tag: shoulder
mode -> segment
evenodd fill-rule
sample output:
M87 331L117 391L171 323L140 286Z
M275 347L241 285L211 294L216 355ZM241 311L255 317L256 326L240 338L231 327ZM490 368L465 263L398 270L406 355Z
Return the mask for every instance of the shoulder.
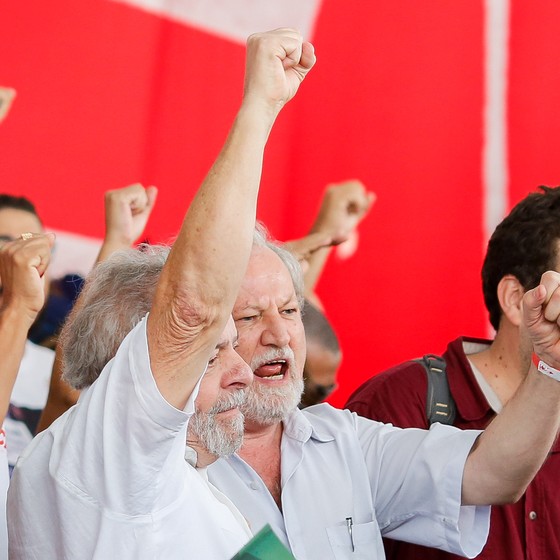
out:
M388 396L391 396L398 387L399 394L424 392L427 388L427 380L424 368L421 364L413 360L411 360L397 365L375 375L363 383L350 397L347 403L347 406L353 403L368 402L374 399Z
M296 412L299 418L297 422L302 424L307 422L310 426L314 437L318 439L331 439L335 437L342 431L347 429L354 431L356 423L355 419L356 415L349 410L345 409L344 410L335 408L329 404L325 403L321 403Z
M427 383L427 377L424 367L416 361L407 361L378 374L368 380L353 393L346 404L346 407L362 416L387 423L392 423L401 427L426 427L425 414Z

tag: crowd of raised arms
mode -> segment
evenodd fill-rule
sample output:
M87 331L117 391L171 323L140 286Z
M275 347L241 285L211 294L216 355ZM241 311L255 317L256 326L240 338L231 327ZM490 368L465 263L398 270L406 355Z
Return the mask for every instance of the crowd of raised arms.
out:
M137 184L105 192L105 236L95 265L83 280L49 279L49 268L56 236L47 232L33 203L24 197L0 193L0 411L3 428L0 449L0 559L230 560L266 526L296 560L476 558L513 560L560 557L560 506L556 496L557 433L560 426L560 270L557 256L560 238L560 188L543 187L519 202L492 234L482 271L484 299L496 334L492 341L463 337L451 342L443 357L450 398L456 408L452 425L427 419L428 381L421 362L411 361L372 375L341 410L322 402L336 387L336 375L343 351L314 288L333 247L350 241L376 199L358 179L329 185L308 235L298 240L274 241L256 217L264 150L273 124L316 64L315 48L294 29L282 28L248 37L243 97L223 147L190 204L182 203L185 217L172 246L135 244L142 235L158 196L157 187ZM5 117L15 92L1 87L0 120ZM265 548L257 558L279 558Z

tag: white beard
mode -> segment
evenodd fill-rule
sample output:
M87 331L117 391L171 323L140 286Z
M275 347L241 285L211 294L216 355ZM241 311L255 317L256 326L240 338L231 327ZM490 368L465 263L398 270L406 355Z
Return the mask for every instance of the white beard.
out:
M196 411L189 422L188 429L188 440L197 440L210 454L220 457L233 454L241 447L243 441L244 425L244 418L241 412L234 417L223 420L217 417L218 413L236 407L240 407L245 400L246 390L238 390L220 398L208 412Z
M297 378L294 373L295 363L294 355L290 347L271 350L252 362L251 367L253 371L265 363L280 359L286 360L289 366L286 374L289 378L289 382L283 386L269 386L254 379L253 383L246 389L246 402L240 407L246 419L261 425L270 425L282 420L287 414L296 409L300 401L304 388L303 378Z

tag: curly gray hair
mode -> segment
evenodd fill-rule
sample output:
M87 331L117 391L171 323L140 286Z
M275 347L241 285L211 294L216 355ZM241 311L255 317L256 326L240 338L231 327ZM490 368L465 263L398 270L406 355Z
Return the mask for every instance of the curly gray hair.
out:
M59 341L62 349L63 369L63 379L76 389L81 390L92 384L105 366L114 356L119 346L129 332L150 310L159 277L170 251L170 247L142 245L137 249L119 251L93 269L87 278L78 303L70 314L62 330ZM290 252L271 240L263 224L257 224L254 235L253 245L268 247L278 255L287 268L291 276L300 306L303 310L304 295L303 275L298 261Z
M63 379L76 389L86 388L96 380L104 367L116 353L117 349L128 333L150 310L159 277L171 247L142 245L138 248L115 252L110 258L96 266L88 276L77 304L67 319L60 336L63 360Z

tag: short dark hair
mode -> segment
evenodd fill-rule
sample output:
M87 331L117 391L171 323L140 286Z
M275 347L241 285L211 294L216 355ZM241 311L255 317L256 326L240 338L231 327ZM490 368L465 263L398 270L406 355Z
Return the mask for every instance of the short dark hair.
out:
M5 209L13 209L25 211L30 213L34 215L39 221L42 225L42 221L38 214L35 206L30 200L25 197L21 196L16 196L4 193L0 194L0 210Z
M338 338L330 323L324 314L305 298L302 314L302 320L304 327L306 339L317 343L321 346L329 350L334 354L340 353L340 346Z
M498 330L502 312L498 298L497 290L500 280L507 275L514 275L526 291L538 285L542 274L548 270L555 269L557 265L558 242L560 238L560 187L539 186L540 191L531 193L518 203L501 223L497 227L490 239L482 269L483 294L490 321L494 329Z

